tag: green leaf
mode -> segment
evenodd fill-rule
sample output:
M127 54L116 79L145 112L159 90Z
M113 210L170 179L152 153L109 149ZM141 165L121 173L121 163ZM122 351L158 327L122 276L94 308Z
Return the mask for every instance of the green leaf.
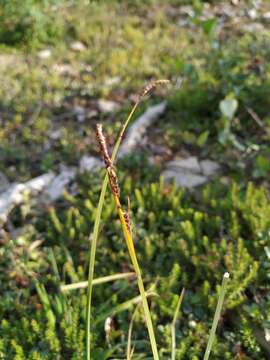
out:
M270 171L270 162L269 158L268 158L264 156L258 155L260 156L257 156L256 160L256 164L262 172L262 173L266 173L265 174L269 171Z
M205 34L209 35L213 34L216 28L216 25L217 23L215 18L211 18L209 19L208 19L202 22L202 26L203 30L205 33Z
M199 136L197 140L197 144L200 146L206 145L205 144L207 141L209 135L209 131L207 130L203 132L199 135Z

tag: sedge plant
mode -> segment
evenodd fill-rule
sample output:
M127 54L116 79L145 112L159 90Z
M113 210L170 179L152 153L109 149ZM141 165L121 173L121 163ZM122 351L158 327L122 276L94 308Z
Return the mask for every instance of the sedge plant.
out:
M120 199L120 188L118 182L118 177L114 166L108 152L105 138L102 131L102 125L97 123L96 131L101 153L106 167L110 186L113 197L117 210L118 214L122 227L123 232L126 242L129 254L136 274L137 282L140 293L142 299L142 303L149 336L154 360L158 360L159 358L155 336L152 322L149 307L141 273L141 270L137 258L136 251L134 245L130 219L128 212L124 211Z
M89 236L89 243L91 239L91 245L89 255L88 281L87 294L86 317L86 359L89 360L91 359L91 313L92 295L94 275L95 258L96 254L97 243L100 225L100 221L106 192L108 184L108 174L106 173L102 186L96 213L93 232ZM170 81L166 80L158 80L148 84L139 95L135 103L122 127L118 137L112 153L111 159L112 165L114 162L119 149L120 144L126 129L132 118L132 117L143 98L153 89L158 85L162 84L166 84Z
M147 298L150 295L145 290L139 264L137 258L136 251L134 245L131 227L131 221L128 212L124 211L120 199L120 189L118 183L118 179L114 163L119 147L125 131L132 117L142 98L152 90L157 85L161 83L167 83L167 80L159 80L146 86L138 98L122 128L118 137L111 157L108 152L105 138L102 131L102 126L98 124L96 130L101 152L105 165L107 171L103 182L98 205L95 219L93 235L91 242L91 247L89 263L88 281L83 284L83 288L87 283L86 341L86 359L91 360L91 354L90 340L91 331L91 309L92 289L96 282L94 279L94 273L95 257L100 224L100 220L106 192L109 183L111 191L115 203L130 257L135 271L138 286L140 294L134 301L136 302L141 301L144 313L154 360L159 359L156 341ZM229 274L225 273L223 279L221 290L208 342L204 357L204 360L208 360L214 340L216 330L222 307L226 290L226 286L229 278ZM171 327L172 333L172 354L171 358L175 359L176 352L175 329L176 321L183 298L184 289L179 297L174 317ZM129 344L127 353L129 358L132 356L131 343L129 338ZM130 301L125 306L130 306Z

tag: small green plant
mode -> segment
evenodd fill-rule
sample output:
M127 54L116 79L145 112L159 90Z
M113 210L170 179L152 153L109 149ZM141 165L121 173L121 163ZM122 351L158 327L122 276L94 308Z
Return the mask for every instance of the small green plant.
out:
M219 132L218 138L219 142L223 145L226 145L231 144L241 151L245 150L245 147L238 141L236 137L233 133L231 128L232 126L232 122L236 111L238 107L238 102L235 98L231 97L228 97L221 101L219 105L220 111L222 115L222 118L220 122L221 124L221 128Z
M21 2L17 0L8 1L8 0L1 1L0 18L0 42L9 45L27 45L32 47L36 47L43 43L55 43L64 33L64 21L59 17L55 16L55 12L54 7L59 6L62 0L51 0L47 1L27 0Z

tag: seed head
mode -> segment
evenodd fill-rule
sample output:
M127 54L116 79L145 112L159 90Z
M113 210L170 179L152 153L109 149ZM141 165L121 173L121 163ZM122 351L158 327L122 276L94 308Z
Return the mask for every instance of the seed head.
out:
M123 214L126 226L130 234L131 234L131 224L129 214L125 211L123 211Z
M139 94L138 97L140 101L144 96L145 96L154 90L157 86L170 83L170 81L165 79L159 79L161 80L157 80L149 82L143 89Z
M120 193L120 188L118 182L118 178L116 173L113 167L111 166L107 167L107 168L111 189L114 195L116 195L119 199Z
M106 168L114 166L113 165L111 159L109 155L107 147L106 140L103 134L102 128L102 124L97 124L96 127L96 133L97 139L99 143L101 153L105 164Z

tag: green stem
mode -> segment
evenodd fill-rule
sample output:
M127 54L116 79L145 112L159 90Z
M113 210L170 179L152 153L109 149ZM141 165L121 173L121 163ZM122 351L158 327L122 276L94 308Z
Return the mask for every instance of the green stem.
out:
M136 274L133 272L129 272L127 273L123 273L115 274L107 276L94 279L92 283L93 285L97 285L122 279L126 279L126 278L134 276ZM87 288L88 284L88 281L81 281L83 282L78 282L70 284L64 285L60 285L60 290L63 292L67 292L67 291L80 289Z
M159 360L159 358L156 341L150 312L146 294L142 278L140 267L137 258L136 251L134 245L132 234L128 228L125 220L121 204L119 199L117 195L113 194L123 231L126 242L131 260L137 277L137 282L139 290L142 300L142 305L144 310L145 318L151 345L154 360Z
M171 360L175 360L176 354L176 323L180 308L183 300L185 289L183 288L179 297L175 311L173 319L171 326L172 345L172 347Z
M226 292L226 287L230 276L228 272L226 272L223 277L223 278L220 295L219 296L218 302L215 313L214 318L212 325L208 342L206 350L204 356L203 360L208 360L212 347L214 340L217 327L221 312L225 294Z

